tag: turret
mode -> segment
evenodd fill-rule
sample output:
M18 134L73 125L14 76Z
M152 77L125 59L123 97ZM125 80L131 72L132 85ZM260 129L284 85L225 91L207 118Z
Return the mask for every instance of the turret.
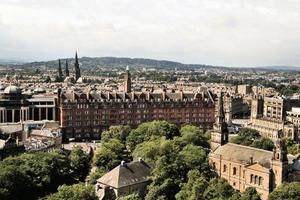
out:
M131 75L129 69L129 68L127 65L124 79L124 92L129 93L131 92Z

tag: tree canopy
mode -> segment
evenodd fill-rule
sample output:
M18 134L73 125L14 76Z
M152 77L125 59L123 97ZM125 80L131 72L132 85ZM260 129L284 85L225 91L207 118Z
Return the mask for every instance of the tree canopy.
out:
M57 192L51 195L46 198L48 200L98 200L98 198L95 193L95 190L93 185L86 186L82 183L80 184L76 184L68 186L66 185L59 186Z
M300 195L300 184L296 182L291 182L293 183L284 183L273 191L269 196L269 200L292 200L299 199Z
M249 146L256 148L258 148L271 151L272 149L273 151L274 146L273 141L268 138L261 137L257 131L253 129L247 128L241 128L237 136L230 138L230 142L242 145Z

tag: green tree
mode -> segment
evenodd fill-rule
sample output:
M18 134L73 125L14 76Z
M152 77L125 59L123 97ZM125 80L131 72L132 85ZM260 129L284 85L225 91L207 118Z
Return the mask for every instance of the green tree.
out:
M299 144L296 143L294 139L293 141L293 139L289 137L285 137L284 139L283 137L284 146L288 147L287 148L288 153L295 155L299 152L298 151L299 147L298 149Z
M266 150L272 151L274 147L274 143L269 138L265 138L263 137L259 139L255 139L250 146L256 148L258 148Z
M94 164L99 167L105 170L106 171L108 171L112 169L120 164L122 160L126 161L126 162L130 160L129 154L126 149L124 144L119 141L121 140L115 139L110 139L106 142L102 143L102 145L100 149L96 153L94 157Z
M247 187L243 194L242 195L241 199L239 200L261 200L260 196L257 192L255 188L251 187Z
M208 185L206 178L201 175L200 171L196 170L190 170L188 173L187 178L188 176L188 182L183 184L182 185L181 189L176 195L176 199L179 200L205 200L205 198L203 196L204 192Z
M212 178L214 179L210 180L209 184L205 191L203 195L205 199L217 200L220 199L229 199L233 197L236 198L236 193L237 193L225 179L221 178L222 179L216 178Z
M152 121L154 122L149 122L143 123L140 125L135 129L131 131L127 138L127 139L126 143L129 150L132 151L136 148L137 145L142 143L142 142L151 140L152 139L156 139L162 137L160 136L164 136L168 139L172 139L175 136L179 136L179 132L177 127L173 124L171 124L165 121Z
M269 200L292 200L299 199L300 195L300 184L296 182L293 182L289 183L284 183L273 191L269 196Z
M192 144L209 148L209 144L207 141L206 135L202 132L201 132L199 128L195 126L187 124L188 125L183 126L180 130L181 135L180 139L183 143L184 145L191 144Z
M101 140L102 142L106 142L110 140L111 139L118 139L121 143L125 144L126 143L126 139L129 134L131 130L129 126L120 125L118 126L111 126L108 131L103 131L101 135Z
M69 156L70 162L70 166L73 172L74 176L74 178L78 179L80 181L84 181L89 171L90 165L90 159L89 155L84 152L81 147L77 146L73 148Z
M33 199L34 197L34 186L31 179L25 174L17 167L8 165L5 165L1 163L0 166L1 167L0 174L0 199L3 200L12 200L29 199Z
M145 199L148 200L152 200L160 198L170 199L174 199L176 194L180 189L179 185L182 183L186 176L187 172L187 168L183 159L179 154L179 148L175 145L173 141L169 140L165 140L161 145L159 150L161 156L156 160L155 165L151 173L151 178L152 182L149 187L149 191Z
M68 186L66 185L59 186L57 192L47 197L47 200L95 200L99 199L96 197L94 186L91 185L87 186L83 185L85 184L76 184Z
M185 146L180 153L180 157L181 155L186 164L189 169L202 169L202 165L206 165L207 153L201 146L196 146L192 144L188 144L190 145Z
M142 198L137 194L130 194L132 195L122 196L117 198L116 200L142 200Z

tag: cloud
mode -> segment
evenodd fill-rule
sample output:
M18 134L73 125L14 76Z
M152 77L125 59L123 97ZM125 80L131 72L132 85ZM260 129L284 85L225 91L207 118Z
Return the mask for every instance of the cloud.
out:
M144 57L175 60L187 63L199 63L234 66L275 65L300 65L300 18L299 14L300 4L299 0L267 0L263 1L257 0L163 0L159 1L141 0L14 0L0 0L0 58L9 58L27 60L44 60L61 57L73 56L75 48L79 50L81 56L119 56Z

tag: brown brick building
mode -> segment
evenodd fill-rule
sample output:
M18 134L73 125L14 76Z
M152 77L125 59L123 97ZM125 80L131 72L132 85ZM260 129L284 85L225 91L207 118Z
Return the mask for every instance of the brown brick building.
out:
M165 120L178 125L189 123L196 125L204 129L211 128L214 121L214 98L210 91L204 90L198 93L184 92L163 92L159 93L149 92L130 92L131 84L129 71L127 69L125 76L125 85L126 87L124 92L112 92L90 91L86 92L74 91L69 91L59 92L58 96L60 115L60 122L65 138L74 138L79 139L90 138L99 139L102 131L113 125L129 125L134 128L141 123L156 120Z

